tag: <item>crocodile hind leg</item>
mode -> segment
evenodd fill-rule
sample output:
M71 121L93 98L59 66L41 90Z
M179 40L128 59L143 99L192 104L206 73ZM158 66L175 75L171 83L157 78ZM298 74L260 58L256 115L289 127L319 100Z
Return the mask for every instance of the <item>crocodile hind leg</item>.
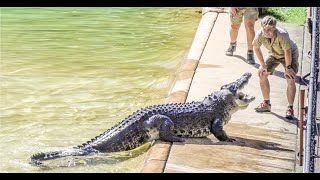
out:
M171 142L184 142L184 139L176 136L173 133L174 125L170 118L164 115L163 115L157 114L159 115L154 115L152 116L147 120L143 123L145 127L148 131L151 136L153 136L154 132L158 132L159 134L160 139Z
M223 129L223 124L222 126L221 122L219 118L215 118L213 122L211 127L211 131L218 140L223 141L227 141L232 142L236 140L234 139L229 137Z

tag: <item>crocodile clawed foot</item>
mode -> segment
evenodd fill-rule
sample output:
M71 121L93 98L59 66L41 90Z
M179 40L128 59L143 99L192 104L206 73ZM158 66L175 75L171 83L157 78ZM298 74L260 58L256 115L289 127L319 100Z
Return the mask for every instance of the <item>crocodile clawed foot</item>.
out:
M225 141L229 142L233 142L237 140L233 138L229 138Z

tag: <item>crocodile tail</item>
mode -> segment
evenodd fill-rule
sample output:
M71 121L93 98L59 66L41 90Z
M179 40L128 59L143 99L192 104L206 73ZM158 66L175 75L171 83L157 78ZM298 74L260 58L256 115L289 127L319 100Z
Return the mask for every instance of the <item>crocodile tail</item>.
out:
M92 148L88 148L84 149L73 147L75 148L70 148L65 150L49 152L43 153L43 152L35 154L30 157L31 159L31 164L37 165L41 165L42 163L40 162L47 160L59 158L69 156L82 156L86 155L95 154L99 152L95 150Z
M40 162L42 161L52 159L58 158L63 156L61 156L61 151L55 151L53 152L43 153L43 152L35 154L31 156L31 163L35 165L43 164Z

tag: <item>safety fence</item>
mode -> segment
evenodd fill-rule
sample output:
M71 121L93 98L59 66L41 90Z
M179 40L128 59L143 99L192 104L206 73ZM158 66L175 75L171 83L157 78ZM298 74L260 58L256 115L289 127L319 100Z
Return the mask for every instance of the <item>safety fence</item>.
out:
M319 138L317 144L316 137L316 132L319 137L319 129L316 122L317 118L317 91L319 91L318 75L319 73L319 23L320 9L317 7L312 7L311 10L310 17L308 17L308 29L311 36L311 49L309 53L309 58L311 59L310 68L310 73L309 73L301 78L303 83L308 86L307 92L308 102L306 107L302 107L305 113L303 119L300 119L300 136L302 136L303 140L303 154L300 147L300 154L303 158L303 173L313 173L315 169L315 158L319 156L316 153L316 143L319 147ZM306 81L306 79L309 75L309 82Z

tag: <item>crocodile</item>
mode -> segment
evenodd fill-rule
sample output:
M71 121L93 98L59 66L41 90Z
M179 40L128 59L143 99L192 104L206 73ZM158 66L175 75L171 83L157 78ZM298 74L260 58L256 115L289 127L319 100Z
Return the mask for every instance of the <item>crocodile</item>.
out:
M35 154L31 156L31 164L36 165L42 164L42 161L67 156L80 156L91 155L101 153L106 153L132 150L146 143L158 139L169 142L184 142L184 138L201 137L205 137L212 134L220 141L227 141L232 142L236 139L229 137L223 129L223 126L227 124L231 118L231 115L240 109L244 109L256 98L240 92L248 82L252 75L251 73L246 73L234 82L221 86L220 91L215 91L207 96L201 101L197 101L182 103L173 103L150 106L138 110L111 128L101 134L81 145L74 147L70 147L64 150L49 152L43 152Z

